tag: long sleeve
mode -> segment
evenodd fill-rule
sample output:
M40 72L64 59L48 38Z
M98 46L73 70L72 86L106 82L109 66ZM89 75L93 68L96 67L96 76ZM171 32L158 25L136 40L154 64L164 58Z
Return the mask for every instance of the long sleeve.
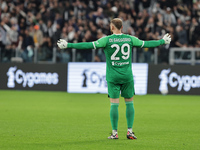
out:
M161 40L154 40L148 41L144 41L144 43L143 47L146 48L156 47L161 45L165 44L165 42L162 38Z
M82 49L96 49L105 47L107 42L107 37L102 37L104 38L101 38L96 41L92 42L88 42L74 43L68 43L67 47L69 48Z
M94 47L93 42L83 42L79 43L68 43L67 47L69 48L82 49L94 49Z
M147 41L143 41L133 36L131 36L133 42L133 46L143 48L143 47L146 48L157 47L157 46L165 44L165 41L163 39L159 40L153 40Z

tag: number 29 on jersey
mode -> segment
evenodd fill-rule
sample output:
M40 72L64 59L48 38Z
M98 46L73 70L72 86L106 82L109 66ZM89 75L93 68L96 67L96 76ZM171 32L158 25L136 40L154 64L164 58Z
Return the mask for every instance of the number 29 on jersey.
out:
M111 56L111 60L120 60L122 57L122 59L127 60L129 58L130 54L130 45L128 43L124 43L121 47L120 49L120 46L117 44L113 44L112 43L111 48L116 48L116 49L112 55ZM122 54L121 58L120 57L116 57L116 55L117 55L120 50ZM127 47L127 51L125 52L124 48L125 50L125 47Z

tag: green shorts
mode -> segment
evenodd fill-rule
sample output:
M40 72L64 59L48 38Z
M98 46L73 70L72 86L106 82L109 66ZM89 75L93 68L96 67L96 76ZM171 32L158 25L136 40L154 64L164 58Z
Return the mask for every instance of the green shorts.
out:
M120 92L121 90L121 96L125 98L129 98L133 97L134 93L135 95L134 85L134 81L132 81L122 84L116 84L111 82L107 82L108 88L108 97L113 98L119 98Z

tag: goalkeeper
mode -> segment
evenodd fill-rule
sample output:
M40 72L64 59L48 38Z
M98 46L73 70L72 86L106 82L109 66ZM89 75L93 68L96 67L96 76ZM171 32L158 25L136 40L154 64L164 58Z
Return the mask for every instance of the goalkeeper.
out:
M106 77L108 88L108 96L110 99L110 118L112 129L112 134L107 139L118 139L118 131L117 133L118 125L118 111L120 91L121 91L121 96L124 97L126 106L127 132L127 139L137 139L132 130L134 119L134 114L133 97L135 93L134 86L133 76L131 63L132 49L134 47L146 48L155 47L165 44L169 44L171 42L171 38L169 34L165 34L162 40L143 41L133 36L124 34L122 32L122 19L116 18L111 21L110 25L110 29L113 34L99 39L99 40L92 42L69 43L61 38L57 43L58 47L62 49L68 48L83 49L93 49L104 48L106 59Z

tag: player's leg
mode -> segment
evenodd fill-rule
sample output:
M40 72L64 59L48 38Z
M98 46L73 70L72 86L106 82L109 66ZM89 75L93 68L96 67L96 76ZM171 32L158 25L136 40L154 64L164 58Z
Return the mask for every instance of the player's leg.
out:
M118 127L118 117L119 119L118 115L119 117L118 110L119 102L119 98L116 99L110 98L110 105L111 103L110 110L110 118L112 129L112 135L107 138L112 139L118 139L118 135L117 131Z
M121 90L122 94L120 95L125 98L126 110L127 128L128 126L127 133L127 138L130 139L137 139L133 132L132 131L133 124L134 120L135 110L134 112L133 97L134 93L135 95L134 87L134 83L132 80L131 82L123 84Z
M134 112L135 114L133 103L133 97L129 98L125 98L126 110L126 115L127 123L128 131L131 132L132 132L132 130L134 119Z
M127 128L128 126L127 133L127 138L130 139L137 139L137 137L135 136L133 131L132 130L134 119L135 112L133 102L133 97L129 98L125 98L126 110Z
M118 135L117 131L118 127L118 115L119 117L118 113L119 99L120 90L120 86L113 83L107 83L108 85L108 95L110 98L110 118L112 129L112 135L107 138L112 139L118 139Z

